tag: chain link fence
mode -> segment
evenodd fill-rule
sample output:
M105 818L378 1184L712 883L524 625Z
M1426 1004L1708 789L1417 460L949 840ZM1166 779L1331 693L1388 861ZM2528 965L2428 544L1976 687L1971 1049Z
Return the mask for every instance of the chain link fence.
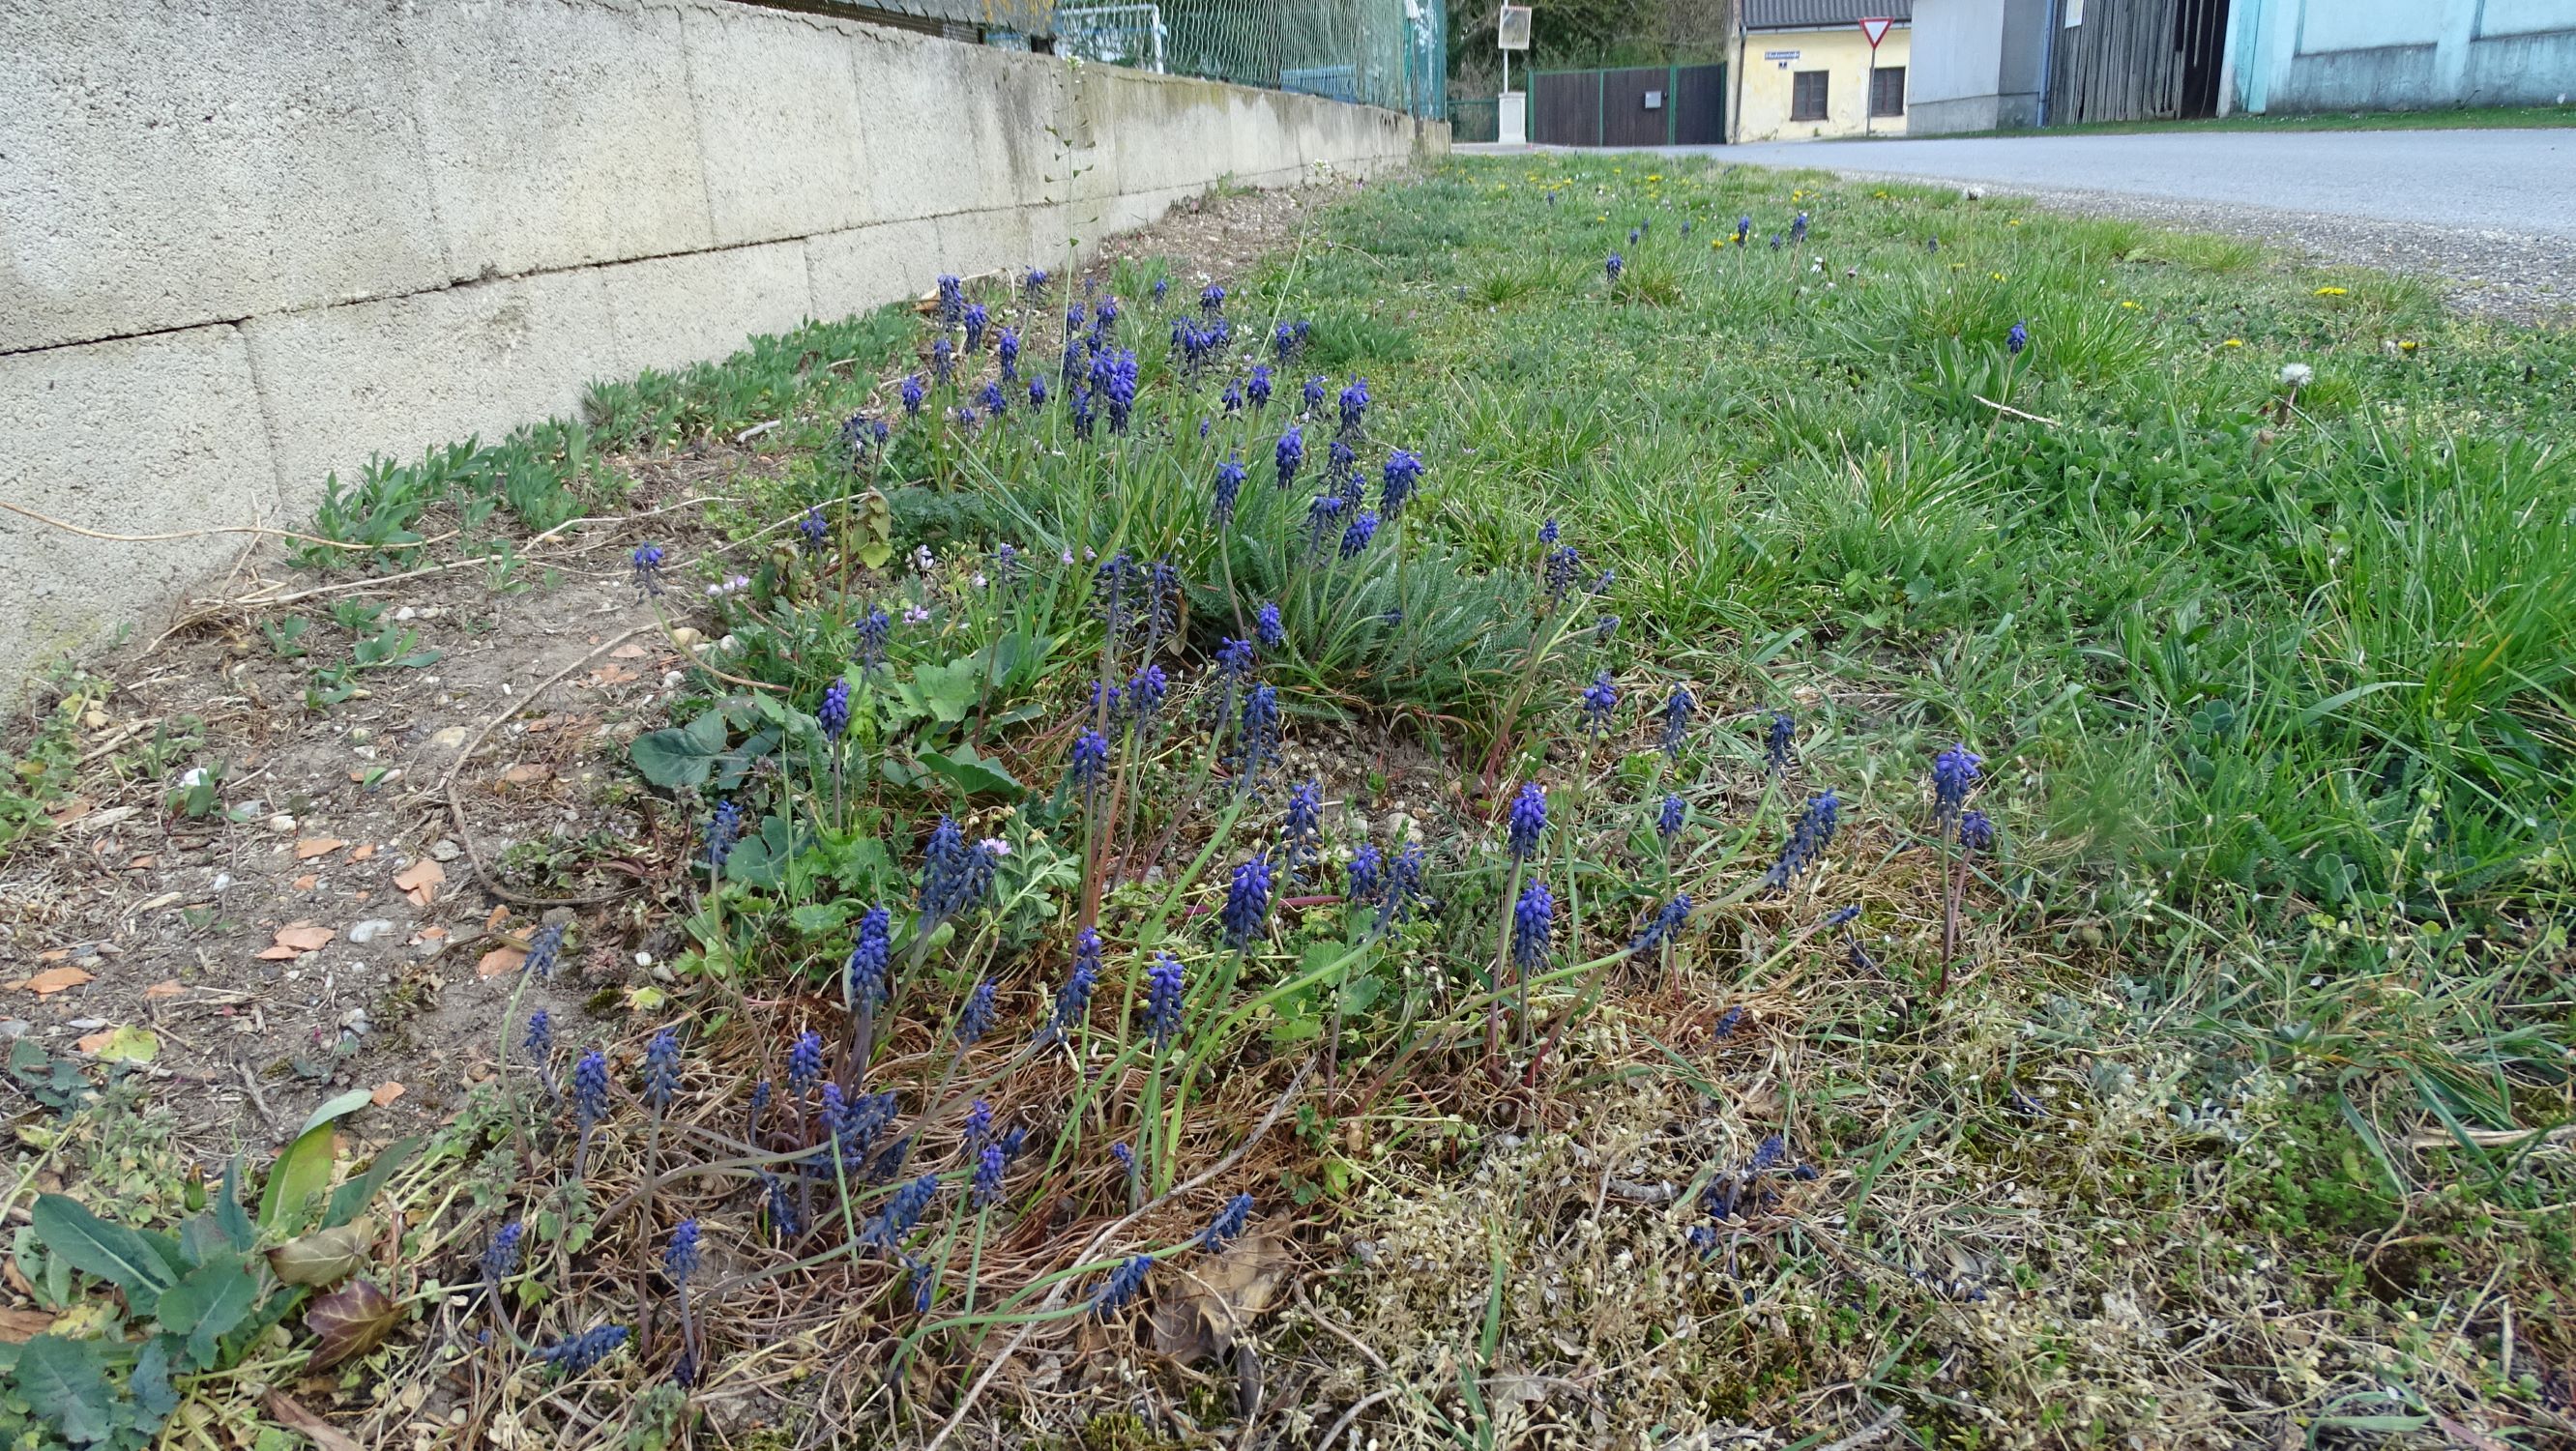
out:
M1438 0L1155 0L1151 3L1057 5L1052 21L1058 47L1091 60L1383 107L1437 120L1446 114L1446 10Z
M1430 119L1448 119L1447 0L1050 0L748 0L755 3L807 8L965 41L1074 54L1091 61L1389 108Z

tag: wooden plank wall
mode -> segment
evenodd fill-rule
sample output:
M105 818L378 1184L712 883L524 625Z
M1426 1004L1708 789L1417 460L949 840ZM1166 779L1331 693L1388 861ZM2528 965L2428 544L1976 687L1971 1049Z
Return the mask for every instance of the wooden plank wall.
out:
M2058 29L2052 39L2048 118L2051 125L2171 117L2178 113L2182 98L2184 30L2223 21L2224 6L2207 0L2084 0L2083 23Z

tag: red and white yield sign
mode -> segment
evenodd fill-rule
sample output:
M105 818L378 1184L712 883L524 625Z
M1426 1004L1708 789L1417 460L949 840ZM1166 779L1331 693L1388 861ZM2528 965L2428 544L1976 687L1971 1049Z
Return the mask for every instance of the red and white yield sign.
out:
M1860 18L1857 22L1873 52L1877 49L1886 34L1895 22L1893 18L1878 17Z

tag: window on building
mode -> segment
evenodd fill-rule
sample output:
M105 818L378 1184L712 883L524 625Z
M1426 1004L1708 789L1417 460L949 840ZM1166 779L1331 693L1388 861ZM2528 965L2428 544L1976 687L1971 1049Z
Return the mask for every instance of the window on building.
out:
M1825 121L1828 116L1828 72L1821 70L1793 72L1793 91L1790 117L1791 121Z
M1870 114L1874 117L1901 117L1905 112L1906 68L1901 66L1875 68L1872 75L1870 102Z

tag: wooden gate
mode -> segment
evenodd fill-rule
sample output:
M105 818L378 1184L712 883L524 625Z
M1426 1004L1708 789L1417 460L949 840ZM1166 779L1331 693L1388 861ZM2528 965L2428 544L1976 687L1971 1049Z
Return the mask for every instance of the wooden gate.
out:
M2049 125L2215 115L2230 0L2054 0L2046 118ZM2063 24L2069 15L2081 16L2078 24Z

